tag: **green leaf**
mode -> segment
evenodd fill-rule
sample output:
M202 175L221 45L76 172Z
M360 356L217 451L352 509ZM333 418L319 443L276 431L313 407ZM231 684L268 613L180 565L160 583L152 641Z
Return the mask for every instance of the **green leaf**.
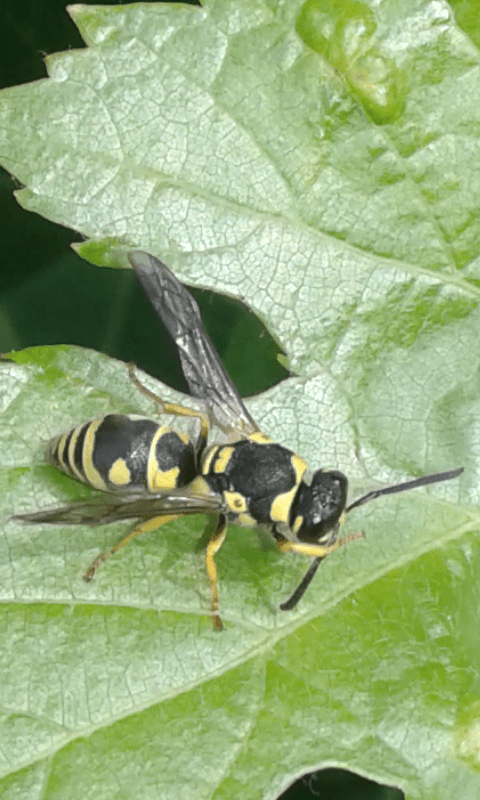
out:
M266 322L298 375L251 401L249 408L265 430L317 466L336 467L349 474L353 496L380 483L464 465L463 479L375 502L349 515L345 531L366 530L367 538L331 556L295 612L277 610L306 569L303 559L279 555L253 532L232 527L218 558L224 634L211 630L208 584L196 546L206 521L194 518L142 536L104 565L92 585L80 579L92 559L123 535L125 527L23 527L6 520L2 528L0 567L3 604L1 658L3 797L200 798L271 798L306 769L337 765L403 788L408 798L449 799L462 787L462 798L478 798L480 785L479 728L480 704L478 626L480 551L478 535L479 297L478 51L439 2L333 4L213 0L201 8L160 4L70 9L89 48L48 57L49 79L0 93L0 153L6 167L25 185L17 194L22 205L98 241L85 245L95 262L108 263L109 248L139 246L162 257L183 280L240 298ZM108 411L155 413L153 405L134 389L122 364L78 348L36 348L0 364L2 416L0 435L2 505L5 515L76 501L90 492L43 463L45 441L73 424Z

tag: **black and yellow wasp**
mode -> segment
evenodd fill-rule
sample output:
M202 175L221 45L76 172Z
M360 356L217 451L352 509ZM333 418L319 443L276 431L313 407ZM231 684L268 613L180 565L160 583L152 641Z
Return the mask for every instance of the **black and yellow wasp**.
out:
M212 590L212 613L215 629L222 630L218 597L218 575L214 557L225 539L228 521L245 526L265 525L275 538L279 551L304 554L314 559L291 597L279 606L283 610L293 609L303 595L323 558L346 543L363 536L362 532L339 538L339 529L346 513L375 498L454 478L461 474L462 468L430 475L370 492L347 506L347 479L341 472L317 470L309 483L305 480L307 465L300 456L272 440L259 430L226 372L203 325L198 305L187 290L161 261L145 252L133 251L128 256L146 293L177 347L183 371L191 394L205 403L206 413L164 401L142 386L130 365L130 376L136 386L154 400L162 413L197 418L201 427L196 443L182 433L143 417L112 414L81 424L53 440L48 449L49 462L61 470L103 492L97 498L55 509L19 515L15 518L31 523L102 524L125 519L139 519L135 528L109 551L96 559L83 577L88 581L92 579L100 563L139 534L186 515L204 513L218 516L216 528L206 548L206 567ZM227 441L221 444L208 444L212 424L221 430Z

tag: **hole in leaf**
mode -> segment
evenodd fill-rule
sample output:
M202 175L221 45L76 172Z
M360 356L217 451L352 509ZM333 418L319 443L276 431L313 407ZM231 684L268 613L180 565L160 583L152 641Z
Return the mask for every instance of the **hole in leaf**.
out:
M104 269L92 266L68 250L66 241L57 242L60 255L52 251L52 232L73 240L73 233L35 216L37 229L34 257L31 248L21 249L5 261L13 268L3 275L3 314L10 324L1 333L2 352L36 345L73 344L93 349L125 362L132 361L140 368L177 389L187 392L187 387L181 371L176 349L132 271ZM206 328L229 374L243 397L263 391L289 375L277 360L279 349L259 319L242 303L215 293L194 288L190 290L199 303ZM45 252L40 249L43 241Z
M405 796L402 791L397 788L382 785L346 770L329 768L304 775L293 784L280 796L278 800L325 800L405 800Z

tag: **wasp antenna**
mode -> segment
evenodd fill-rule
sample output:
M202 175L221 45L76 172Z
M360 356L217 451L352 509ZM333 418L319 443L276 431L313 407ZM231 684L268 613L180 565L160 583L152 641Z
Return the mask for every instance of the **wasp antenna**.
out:
M396 484L380 489L369 492L355 501L346 508L346 514L353 509L381 496L398 493L419 487L431 484L454 479L464 472L464 467L453 470L427 475L420 478Z

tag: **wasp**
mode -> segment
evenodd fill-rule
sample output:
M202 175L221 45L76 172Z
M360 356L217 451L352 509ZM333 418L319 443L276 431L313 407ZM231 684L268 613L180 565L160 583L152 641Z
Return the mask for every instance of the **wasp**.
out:
M299 455L271 439L258 428L229 377L203 325L198 305L186 288L159 259L142 251L132 251L127 255L149 299L175 343L191 396L203 401L205 412L162 400L140 383L131 364L129 374L136 387L155 401L163 414L196 418L201 429L196 441L173 429L145 417L110 414L75 427L50 442L47 459L59 470L103 492L94 499L51 510L19 515L15 518L30 523L102 524L125 519L137 519L137 524L120 542L95 560L83 577L89 582L103 561L141 533L189 514L205 513L216 516L216 528L205 549L206 570L211 586L211 612L215 630L224 628L219 611L218 576L215 556L225 540L228 522L249 526L265 525L275 539L279 551L303 554L312 557L311 565L290 597L279 608L290 611L298 603L325 557L349 542L364 537L363 531L339 538L339 531L346 514L372 499L459 477L463 468L432 474L369 492L347 506L348 480L341 471L318 469L307 482L307 464ZM221 431L226 442L208 443L213 425Z

